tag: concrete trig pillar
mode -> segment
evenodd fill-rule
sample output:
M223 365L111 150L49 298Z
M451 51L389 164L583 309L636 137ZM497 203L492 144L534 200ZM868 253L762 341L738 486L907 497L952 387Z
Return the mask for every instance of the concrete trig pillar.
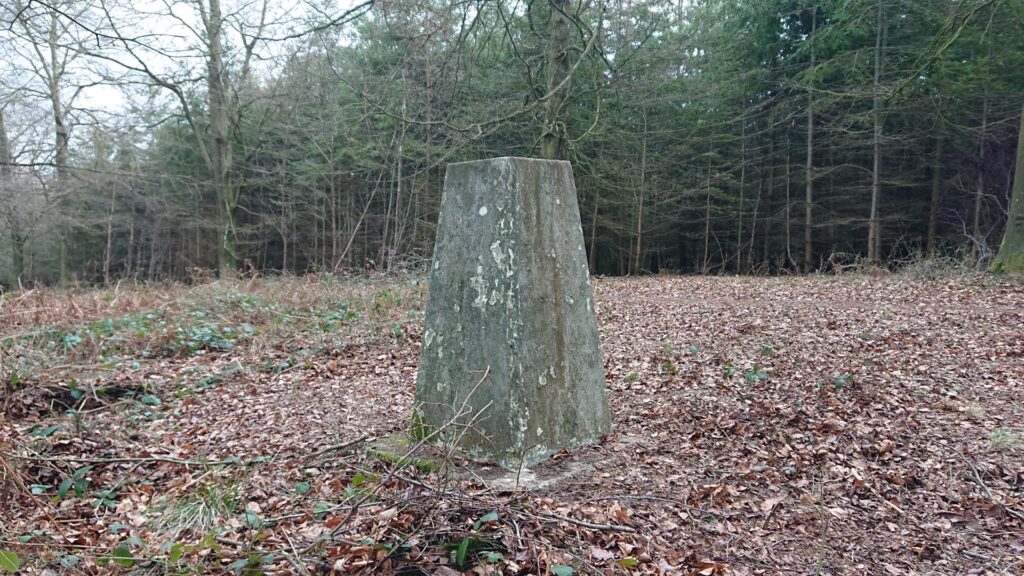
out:
M529 466L564 448L574 448L597 440L610 429L602 362L575 186L569 162L507 157L448 165L436 238L416 392L415 426L420 435L445 427L438 439L459 440L459 447L470 456L496 461L504 467Z

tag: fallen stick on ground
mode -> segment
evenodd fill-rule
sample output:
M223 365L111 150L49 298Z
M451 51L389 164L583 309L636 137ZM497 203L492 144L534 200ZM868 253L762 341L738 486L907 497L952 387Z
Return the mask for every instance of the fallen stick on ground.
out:
M156 456L150 457L126 457L104 458L68 457L29 456L10 453L5 453L4 456L25 460L69 463L74 462L92 464L117 463L133 463L162 462L190 466L206 466L236 464L246 464L240 459L233 459L209 461L199 460L185 460L169 457Z
M343 450L351 447L366 441L372 440L375 438L371 436L364 436L354 440L339 444L328 446L303 458L308 461L329 452Z

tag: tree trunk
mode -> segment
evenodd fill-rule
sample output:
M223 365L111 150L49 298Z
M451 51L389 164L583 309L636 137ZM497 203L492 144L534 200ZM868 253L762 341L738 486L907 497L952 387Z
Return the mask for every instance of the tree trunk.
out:
M810 81L807 92L808 101L807 110L807 135L805 177L805 211L804 234L804 272L809 274L813 265L813 238L812 234L813 220L814 175L813 170L814 135L814 104L813 81ZM816 7L812 7L812 29L808 41L812 42L810 54L810 68L813 72L815 64L815 55L813 43L816 32Z
M750 242L747 257L747 272L754 270L754 250L756 237L758 216L764 187L763 179L759 179L757 193L751 221ZM763 170L763 166L760 168Z
M210 127L210 155L213 186L218 205L218 227L221 238L218 254L218 265L221 277L234 277L237 272L238 257L236 249L237 235L234 219L237 206L237 194L230 179L230 170L232 162L232 154L229 130L228 98L226 84L226 71L223 58L222 19L220 0L209 0L209 12L206 19L208 72L207 76L208 100Z
M331 224L331 243L330 270L333 272L337 270L337 263L339 233L338 220L339 216L337 208L338 200L336 186L336 175L333 171L333 168L328 180L330 201L329 200Z
M596 249L597 225L599 198L599 193L596 186L594 189L594 205L592 214L590 242L589 263L590 274L597 274L596 263Z
M571 81L566 80L570 70L570 41L569 26L564 12L569 8L568 0L550 0L550 26L546 58L548 98L544 103L544 122L541 140L541 157L548 159L567 159L566 143L567 117L563 112L564 104L570 88ZM565 84L555 91L565 79Z
M62 187L67 185L67 155L70 136L69 129L66 124L64 110L61 102L60 75L56 69L59 58L58 51L60 39L58 32L58 16L57 12L51 12L51 21L49 41L51 69L49 73L49 89L55 133L55 144L54 161L60 188L58 191L59 195L67 192Z
M644 133L642 139L641 159L638 202L636 228L636 247L635 258L633 268L633 273L639 275L641 272L642 250L642 231L645 189L646 181L647 137L646 131L647 129L646 114L643 114L644 118Z
M881 146L883 129L882 122L881 70L886 38L886 26L884 20L884 8L882 0L877 1L876 39L874 61L873 106L873 155L872 188L870 209L868 243L868 261L875 263L880 262L880 231L878 211L881 183Z
M935 257L937 250L937 237L938 223L942 200L942 166L945 137L940 128L940 133L936 135L935 154L932 170L931 199L927 240L927 251L928 257Z
M1022 109L1018 139L1014 182L1005 231L997 256L992 264L992 270L996 272L1024 272L1024 109Z
M48 71L49 94L51 101L51 110L54 123L54 161L57 180L57 196L67 195L69 183L67 161L68 146L70 139L70 131L65 121L65 113L61 100L60 81L62 73L57 70L57 63L59 59L58 49L60 40L58 30L59 17L56 11L51 10L48 42L50 54L50 67ZM59 276L61 285L67 285L67 232L63 225L59 225Z
M281 205L280 224L278 229L280 236L282 245L281 270L281 274L287 274L289 270L289 237L288 233L289 211L289 200L285 188L284 178L282 173L278 183L278 193Z
M12 253L13 275L15 280L20 282L25 272L25 250L26 238L21 234L13 230L11 231Z
M775 171L776 165L774 153L775 149L775 141L774 136L769 134L769 146L768 159L769 165L765 203L766 205L763 225L764 229L763 236L763 248L761 261L770 265L772 228L773 219L775 218L773 207L773 196L775 180Z
M7 134L4 111L0 107L0 185L6 186L8 181L13 174L13 161L12 152L10 148L10 141Z
M786 183L785 188L785 221L786 265L792 267L795 271L799 272L799 266L792 254L791 227L791 186L792 182L791 169L791 152L789 147L789 143L787 140L787 149L785 179Z
M133 203L129 208L129 235L127 247L127 252L125 272L125 277L133 277L136 273L135 271L137 267L135 261L136 256L135 237L135 213Z
M742 273L742 246L743 224L744 194L746 170L746 113L745 102L742 102L743 110L740 117L741 123L741 170L739 186L739 202L738 221L735 270L737 274Z
M106 243L103 266L104 286L109 287L111 283L111 263L113 252L113 220L116 207L117 192L116 191L116 184L111 186L110 203L107 218L106 227Z
M711 186L711 161L709 156L707 169L706 192L706 199L705 222L702 271L702 275L707 275L709 268L709 251L710 229Z
M984 255L981 248L985 243L980 230L980 224L985 182L985 140L988 127L988 101L986 96L983 103L983 111L979 145L978 170L972 216L971 234L973 247L972 252L976 262Z
M396 163L396 185L394 230L392 236L392 245L389 251L386 269L390 270L394 264L394 260L399 256L404 235L406 218L402 211L402 198L404 178L404 144L407 128L405 121L400 121L401 131L399 136ZM406 115L408 91L403 95L402 108L402 117ZM406 82L404 68L403 71L403 86L409 86Z
M8 225L12 250L12 276L16 283L25 273L25 262L24 251L26 240L26 236L21 230L19 217L15 206L17 201L10 187L13 175L13 158L5 123L4 112L0 108L0 198L6 195L6 206L1 206L6 212L5 218Z

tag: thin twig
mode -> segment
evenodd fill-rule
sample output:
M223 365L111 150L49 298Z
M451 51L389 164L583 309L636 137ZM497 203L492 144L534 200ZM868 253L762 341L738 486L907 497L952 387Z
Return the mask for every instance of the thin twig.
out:
M631 533L637 533L636 529L628 526L607 524L594 523L552 513L542 513L538 514L522 511L517 512L535 518L549 520L563 521L586 528L598 530L626 532Z
M239 459L234 459L210 461L196 460L185 460L169 457L156 456L150 457L126 457L104 458L64 457L30 456L8 453L4 456L25 460L50 462L99 464L114 463L139 463L162 462L190 466L208 466L234 464L245 464Z
M999 506L1007 513L1020 520L1024 520L1024 513L1020 512L1009 506L997 501L990 489L984 482L981 477L979 471L974 463L964 455L961 451L957 450L956 453L971 469L974 481L984 490L988 498Z
M328 446L305 457L305 460L312 460L326 453L334 451L341 451L366 441L374 440L377 437L371 436L364 436L354 440L339 444Z
M310 573L299 557L299 553L290 537L288 536L287 532L282 532L288 544L292 554L285 554L285 557L288 561L298 572L304 576L310 576Z
M394 463L385 476L377 482L376 486L353 504L351 509L342 521L327 534L328 538L333 538L342 528L348 524L362 506L372 498L398 474L399 470L410 462L413 454L428 442L445 430L448 426L454 423L465 414L464 410L468 403L469 398L488 376L490 372L490 366L488 366L480 379L463 402L462 407L445 425L433 430L422 438ZM306 555L325 540L322 536L315 540L301 551L302 556Z

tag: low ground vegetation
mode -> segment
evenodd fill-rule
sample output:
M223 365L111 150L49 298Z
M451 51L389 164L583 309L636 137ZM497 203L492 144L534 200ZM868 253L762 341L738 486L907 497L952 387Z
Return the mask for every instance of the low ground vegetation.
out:
M580 467L585 472L541 490L489 488L469 473L457 455L442 452L428 461L388 455L373 440L409 430L426 286L419 275L340 279L327 275L197 285L124 286L107 290L27 290L0 296L0 478L0 572L91 574L110 570L148 574L239 573L564 574L639 573L692 574L1014 574L1024 570L1024 286L1012 279L924 272L919 274L743 278L654 277L594 280L614 429L600 444L557 458L543 469Z

